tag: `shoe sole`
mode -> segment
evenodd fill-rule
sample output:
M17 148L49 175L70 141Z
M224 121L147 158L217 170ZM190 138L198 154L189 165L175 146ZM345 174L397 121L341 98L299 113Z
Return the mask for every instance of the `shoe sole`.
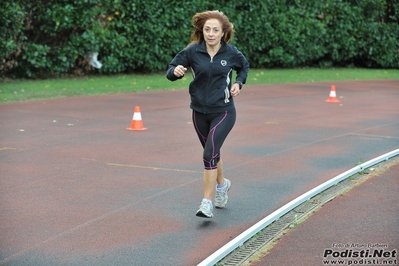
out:
M198 211L196 214L196 216L204 218L212 218L213 217L212 213L211 216L208 216L201 211Z

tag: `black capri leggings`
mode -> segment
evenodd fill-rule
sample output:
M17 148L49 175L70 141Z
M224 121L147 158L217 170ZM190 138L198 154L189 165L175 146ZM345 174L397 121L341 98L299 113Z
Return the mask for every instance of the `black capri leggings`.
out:
M220 150L224 141L234 125L236 120L236 113L235 109L219 113L205 114L193 111L192 116L194 126L200 141L204 149L203 156L203 160L205 169L208 170L217 169L217 164L220 160Z

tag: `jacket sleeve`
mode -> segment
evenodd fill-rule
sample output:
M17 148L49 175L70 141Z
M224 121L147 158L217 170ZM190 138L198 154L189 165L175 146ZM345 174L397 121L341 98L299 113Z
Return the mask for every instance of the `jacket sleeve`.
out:
M235 59L234 57L235 64L235 68L234 68L237 74L236 78L236 82L240 82L245 85L248 74L250 67L250 66L245 56L238 50L236 50Z
M189 62L187 54L187 48L178 53L170 63L167 70L166 75L167 79L168 79L171 81L175 81L182 78L184 77L176 77L174 74L174 69L179 65L181 65L187 68L189 67Z

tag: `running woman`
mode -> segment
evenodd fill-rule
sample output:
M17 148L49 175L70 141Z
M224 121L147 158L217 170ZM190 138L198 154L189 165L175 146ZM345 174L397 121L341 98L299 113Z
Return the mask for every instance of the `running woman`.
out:
M243 54L235 47L229 44L233 38L234 32L233 24L229 21L228 17L219 11L207 11L195 14L192 18L193 31L190 44L176 55L169 65L166 76L169 80L174 81L182 78L190 67L194 79L189 86L189 91L191 98L192 119L195 130L203 147L203 161L204 165L203 182L203 198L195 216L207 218L213 218L213 198L216 186L216 192L214 204L216 208L224 208L228 201L228 192L232 182L224 177L220 150L227 136L235 124L236 118L236 112L233 98L239 95L243 85L246 81L249 70L249 63ZM232 83L234 70L237 78Z

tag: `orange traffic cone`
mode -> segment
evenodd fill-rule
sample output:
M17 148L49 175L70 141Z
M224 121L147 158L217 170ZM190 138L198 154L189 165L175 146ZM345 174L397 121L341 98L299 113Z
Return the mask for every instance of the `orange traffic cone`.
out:
M327 102L333 103L337 103L341 102L337 99L336 95L336 92L335 85L332 85L330 90L330 94L328 99L324 101Z
M141 107L137 106L134 108L134 112L130 128L125 128L128 130L145 130L148 128L144 128L143 125L140 108Z

